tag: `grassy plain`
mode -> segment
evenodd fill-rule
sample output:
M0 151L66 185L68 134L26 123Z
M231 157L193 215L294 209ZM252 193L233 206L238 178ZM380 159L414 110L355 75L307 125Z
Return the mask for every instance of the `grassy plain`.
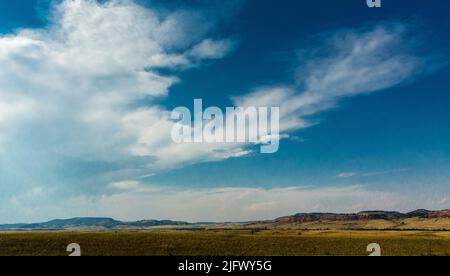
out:
M77 243L81 246L82 256L124 256L128 255L139 256L284 256L321 255L325 256L354 255L368 255L366 248L369 243L379 243L382 249L382 255L411 255L415 256L426 255L439 255L450 256L450 232L440 231L384 231L370 230L362 231L326 230L322 231L316 230L291 231L287 230L279 231L274 230L260 231L214 230L216 231L150 231L88 232L8 232L0 233L0 255L10 255L67 256L66 248L69 243Z

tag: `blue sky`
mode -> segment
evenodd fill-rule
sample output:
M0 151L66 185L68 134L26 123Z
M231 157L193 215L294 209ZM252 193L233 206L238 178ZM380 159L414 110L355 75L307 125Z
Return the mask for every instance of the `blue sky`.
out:
M155 218L206 221L267 219L298 212L320 211L351 212L367 209L385 209L405 211L418 208L442 209L450 207L450 109L449 78L450 20L446 14L449 4L444 1L384 1L382 9L368 9L363 0L329 1L200 1L62 1L28 0L0 5L0 222L34 221L75 216L109 216L124 220ZM178 106L192 107L194 98L202 98L205 106L232 106L238 103L263 104L265 97L282 108L281 125L285 136L276 154L260 154L253 145L174 145L170 137L171 121L166 118L169 111Z

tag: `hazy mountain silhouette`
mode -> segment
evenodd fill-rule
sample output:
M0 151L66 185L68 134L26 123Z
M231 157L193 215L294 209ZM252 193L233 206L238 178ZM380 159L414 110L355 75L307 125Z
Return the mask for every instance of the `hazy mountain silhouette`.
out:
M145 220L130 222L126 222L115 220L111 218L78 217L80 218L62 219L57 219L42 223L20 224L8 224L0 225L0 230L17 230L19 231L46 230L110 230L143 229L151 227L164 226L190 226L207 225L211 226L216 225L224 225L232 223L190 223L182 221L160 220ZM450 210L432 211L423 209L419 209L408 213L404 213L388 211L364 211L357 213L346 214L328 213L299 213L294 215L282 217L272 220L267 221L243 222L242 225L261 224L283 225L284 224L296 224L320 222L324 221L331 222L354 222L375 221L379 220L388 221L400 221L413 218L425 220L430 219L438 220L439 219L450 219Z
M41 223L21 224L10 224L0 225L0 230L54 230L77 229L124 229L141 228L158 226L177 225L189 225L189 223L176 221L164 220L146 220L131 222L124 222L112 219L113 218L87 218L79 217L81 218L61 219L52 220L50 221Z

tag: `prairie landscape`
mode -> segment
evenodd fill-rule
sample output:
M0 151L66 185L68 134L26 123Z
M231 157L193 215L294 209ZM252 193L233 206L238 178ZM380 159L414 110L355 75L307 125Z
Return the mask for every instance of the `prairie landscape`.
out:
M80 247L82 256L344 256L352 255L365 256L371 254L367 250L368 244L377 243L381 248L381 256L426 256L433 255L450 256L450 210L430 211L422 209L407 213L379 211L367 211L351 214L319 213L302 213L278 218L273 220L235 223L193 223L165 220L147 220L131 222L125 222L107 218L76 218L29 224L0 225L0 251L0 255L27 256L66 256L70 254L66 249L69 244L77 243Z
M423 1L351 0L346 1L266 0L42 0L0 1L0 256L239 256L450 255L450 71L449 0L426 5Z
M380 244L382 256L450 256L450 232L440 231L390 231L312 230L296 231L284 230L280 231L272 230L206 230L194 231L193 230L170 231L117 231L95 232L6 232L0 234L0 255L17 256L67 256L71 253L65 251L68 244L75 243L80 244L82 256L344 256L367 256L371 253L366 250L368 244L375 243Z

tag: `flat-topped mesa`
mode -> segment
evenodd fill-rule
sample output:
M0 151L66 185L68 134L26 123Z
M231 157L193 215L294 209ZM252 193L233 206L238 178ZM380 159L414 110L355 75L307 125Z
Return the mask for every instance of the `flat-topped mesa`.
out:
M361 211L363 212L359 212L357 215L359 219L385 219L389 220L393 219L397 219L405 217L405 215L399 212L385 211Z
M412 212L405 214L409 217L431 218L450 218L450 210L428 211L430 210L420 209L419 209Z
M291 216L287 216L276 219L275 222L280 223L299 223L319 221L338 221L353 220L357 220L358 216L355 214L344 214L324 213L301 213Z
M299 223L325 221L344 221L367 220L391 220L411 218L417 217L418 218L450 218L450 210L435 211L431 211L423 209L419 209L405 214L403 213L392 211L364 211L354 214L347 214L325 213L299 213L292 216L287 216L278 218L273 221L280 224Z

